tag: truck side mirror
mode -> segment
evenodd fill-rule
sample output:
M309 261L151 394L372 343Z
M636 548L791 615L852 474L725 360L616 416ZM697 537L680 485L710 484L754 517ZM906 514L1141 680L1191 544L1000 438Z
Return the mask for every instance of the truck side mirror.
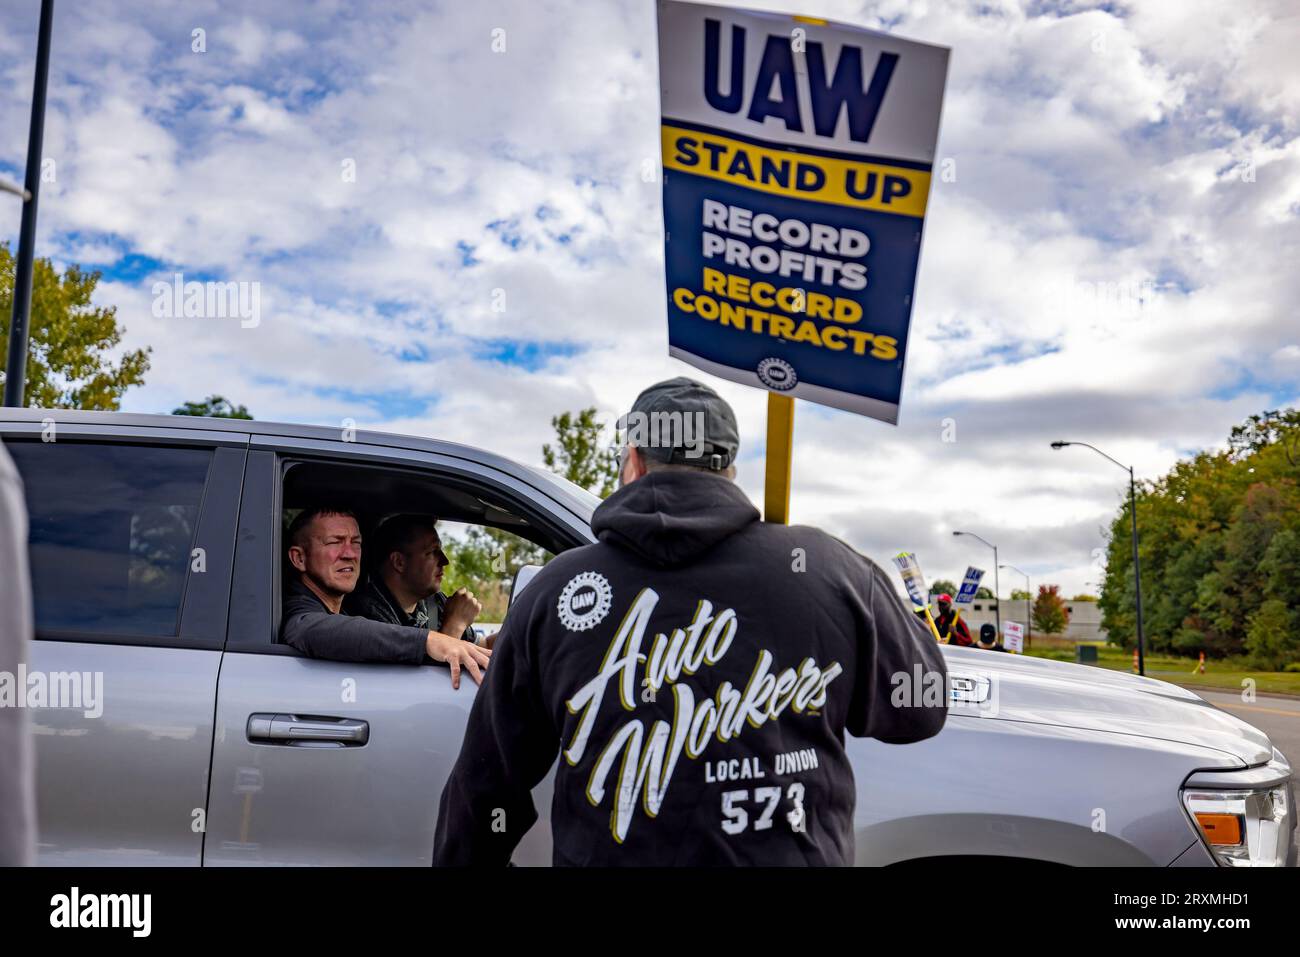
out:
M523 565L517 571L512 584L509 603L511 608L521 592L543 568L538 565Z

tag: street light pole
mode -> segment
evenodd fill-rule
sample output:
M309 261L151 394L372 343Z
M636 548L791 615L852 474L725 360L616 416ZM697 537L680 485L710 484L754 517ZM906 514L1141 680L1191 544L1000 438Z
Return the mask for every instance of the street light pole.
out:
M1130 505L1135 586L1135 597L1137 620L1139 675L1145 675L1144 658L1144 631L1140 573L1140 563L1138 541L1138 532L1136 518L1136 500L1134 471L1131 465L1129 469L1130 485Z
M1130 480L1130 498L1131 532L1134 572L1138 667L1139 675L1145 675L1145 651L1144 628L1140 573L1139 538L1136 517L1136 496L1135 475L1133 466L1127 466L1093 446L1080 442L1070 442L1058 440L1051 443L1051 447L1058 450L1071 445L1079 445L1092 450L1127 472Z
M999 568L997 547L976 534L962 531L953 531L954 536L966 535L975 538L993 550L995 561L995 612L999 641L1002 635L1000 617L1000 589L998 569Z
M1032 647L1032 611L1030 603L1032 599L1032 589L1029 575L1025 572L1012 564L1007 564L999 567L1007 567L1023 575L1026 579L1027 608L1026 611L1026 647Z
M29 332L36 225L39 193L51 30L54 0L42 0L39 25L25 185L23 193L24 203L21 221L19 245L14 279L12 313L9 335L4 398L4 406L19 407L23 405Z

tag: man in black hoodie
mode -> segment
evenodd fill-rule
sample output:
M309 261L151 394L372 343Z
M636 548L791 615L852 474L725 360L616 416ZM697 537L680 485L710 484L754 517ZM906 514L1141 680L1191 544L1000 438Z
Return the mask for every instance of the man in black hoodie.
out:
M633 407L620 477L623 486L595 510L592 526L600 542L558 555L528 586L511 608L473 709L460 755L444 790L436 834L436 865L503 865L537 817L530 793L559 757L551 816L555 865L833 865L853 863L854 780L844 748L844 731L901 745L937 735L947 717L944 695L922 696L919 685L947 686L940 647L897 596L884 571L845 544L814 528L767 524L733 481L738 434L732 410L716 393L691 379L677 378L645 389Z

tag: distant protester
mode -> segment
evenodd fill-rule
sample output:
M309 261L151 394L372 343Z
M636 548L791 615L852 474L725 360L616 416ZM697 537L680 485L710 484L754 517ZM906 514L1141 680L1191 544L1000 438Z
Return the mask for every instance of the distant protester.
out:
M1005 652L1006 649L997 644L997 631L995 626L989 622L981 625L979 637L976 646L982 649Z
M934 619L941 639L951 644L962 646L969 646L974 643L969 627L962 621L950 595L941 593L938 597L939 615Z

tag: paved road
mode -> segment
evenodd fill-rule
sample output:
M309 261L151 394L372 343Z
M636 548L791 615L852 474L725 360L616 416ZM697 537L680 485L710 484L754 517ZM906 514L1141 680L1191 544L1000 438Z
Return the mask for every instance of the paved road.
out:
M1192 690L1217 706L1265 732L1274 744L1288 759L1295 769L1300 765L1300 698L1269 697L1258 694L1253 702L1243 702L1239 693L1207 691L1193 688ZM1292 838L1300 843L1300 820Z

